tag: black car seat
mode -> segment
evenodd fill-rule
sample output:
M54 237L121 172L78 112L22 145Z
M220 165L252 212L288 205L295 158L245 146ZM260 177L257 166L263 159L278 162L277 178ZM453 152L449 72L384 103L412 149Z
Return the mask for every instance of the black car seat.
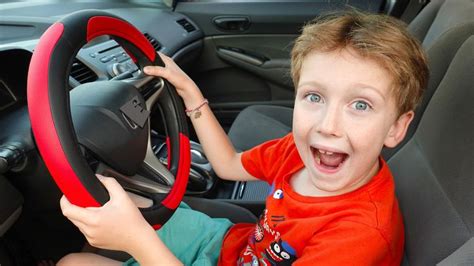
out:
M396 192L404 218L406 239L404 265L474 265L474 133L474 77L474 22L450 30L431 48L444 52L432 60L446 61L446 68L432 97L426 107L425 111L413 136L405 145L392 156L388 162L396 183Z
M402 266L433 265L474 265L474 75L474 21L447 30L430 49L436 56L430 57L433 64L432 72L437 76L437 86L432 88L433 92L416 129L409 141L391 157L388 163L395 179L397 195L405 224L405 252ZM217 213L226 214L226 206L218 207ZM194 207L200 209L199 201Z
M231 141L237 150L244 151L268 140L284 136L291 131L292 123L292 108L276 106L262 105L255 105L246 108L237 116L230 129L228 134ZM452 28L474 20L474 5L472 0L434 0L427 5L408 26L409 31L420 40L427 51L429 58L437 55L430 51L431 47L440 36ZM416 111L416 115L408 130L405 142L409 140L415 131L424 110L427 104L438 84L441 76L437 76L438 73L432 73L428 87L426 91L422 102ZM385 159L389 159L392 154L405 143L401 143L397 148L390 150L384 150L383 155ZM430 66L433 65L430 61Z

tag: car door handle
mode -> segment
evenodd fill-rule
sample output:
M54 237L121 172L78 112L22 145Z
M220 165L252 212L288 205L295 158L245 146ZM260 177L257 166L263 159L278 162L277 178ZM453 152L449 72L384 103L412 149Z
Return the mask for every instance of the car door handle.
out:
M250 21L248 17L215 17L213 21L214 23L219 29L227 31L242 32L246 30L250 27Z
M218 56L223 57L226 59L233 61L237 60L256 66L260 66L266 62L269 59L265 57L239 48L231 47L218 47L217 52Z

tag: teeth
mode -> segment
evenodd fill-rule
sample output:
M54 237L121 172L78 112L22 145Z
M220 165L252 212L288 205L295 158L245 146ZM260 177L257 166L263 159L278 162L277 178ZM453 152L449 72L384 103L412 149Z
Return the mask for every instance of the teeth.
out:
M319 153L328 155L332 155L335 153L332 152L319 149L318 148Z
M320 165L321 165L321 160L319 154L315 156L317 157L315 159L317 164Z

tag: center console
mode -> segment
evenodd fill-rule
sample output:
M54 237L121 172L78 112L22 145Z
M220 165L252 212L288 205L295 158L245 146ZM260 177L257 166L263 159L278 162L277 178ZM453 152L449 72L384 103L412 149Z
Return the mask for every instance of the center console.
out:
M217 177L213 170L211 165L207 159L200 144L190 140L191 156L191 166L186 195L204 195L212 191L215 186L217 181ZM166 143L166 137L159 134L152 130L152 135L151 142L153 151L162 164L166 166L168 163L168 151Z
M211 198L218 201L231 203L245 208L253 213L257 217L261 214L265 206L265 200L268 194L270 187L266 182L258 181L247 182L243 181L233 182L235 181L227 181L219 178L213 170L211 165L206 157L200 144L190 140L191 156L191 166L188 184L186 193L188 200L197 197ZM163 165L168 165L168 152L166 142L166 136L161 135L152 129L151 139L152 149L157 157Z
M191 156L191 166L189 180L186 194L193 196L203 196L228 200L232 201L237 204L245 202L264 202L270 188L266 182L258 181L247 182L242 180L237 182L220 180L213 170L211 165L206 157L200 144L190 140ZM153 151L162 164L168 165L168 152L166 142L166 137L153 131L151 141Z

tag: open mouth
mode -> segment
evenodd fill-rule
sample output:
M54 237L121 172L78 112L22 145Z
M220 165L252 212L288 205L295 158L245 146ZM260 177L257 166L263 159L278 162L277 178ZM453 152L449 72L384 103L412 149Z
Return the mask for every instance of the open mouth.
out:
M337 152L324 150L311 147L311 151L315 162L315 166L321 171L327 173L335 173L341 168L348 157L348 154L344 153Z

